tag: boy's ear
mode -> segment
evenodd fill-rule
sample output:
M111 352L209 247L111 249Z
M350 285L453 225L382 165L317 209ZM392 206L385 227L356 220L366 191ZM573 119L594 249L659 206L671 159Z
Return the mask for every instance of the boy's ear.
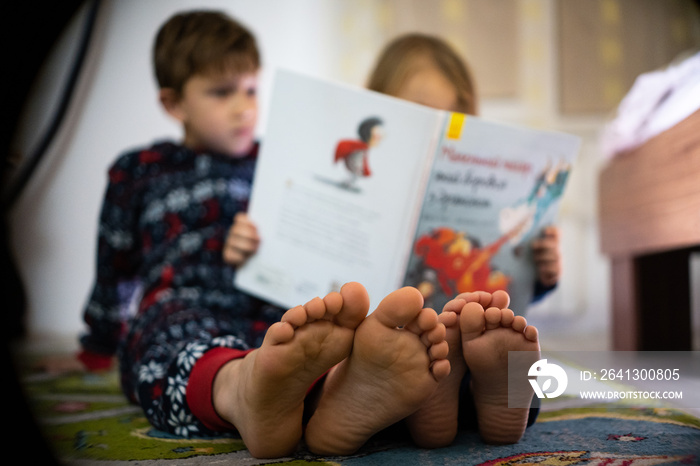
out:
M184 115L181 105L180 106L181 101L179 93L172 88L161 88L159 91L159 100L166 112L179 121L183 121Z

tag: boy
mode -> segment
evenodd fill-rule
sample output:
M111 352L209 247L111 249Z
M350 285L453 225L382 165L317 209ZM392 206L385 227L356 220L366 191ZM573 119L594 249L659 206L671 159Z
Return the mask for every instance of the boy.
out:
M348 283L339 291L284 312L233 288L234 268L224 262L222 255L242 262L253 249L243 213L246 209L256 160L257 74L260 62L254 37L237 22L219 13L199 11L175 15L163 25L155 40L154 59L160 99L164 109L184 127L183 143L164 142L120 156L111 168L100 219L96 279L84 316L91 332L82 337L81 361L90 368L106 367L116 351L125 395L141 406L147 418L158 429L182 436L207 436L237 429L253 457L279 457L291 453L300 441L307 411L307 441L313 452L339 453L356 451L373 433L413 413L449 372L444 328L434 311L422 308L422 299L416 289L404 288L389 295L369 318L366 289L356 283ZM122 310L125 299L132 296L133 282L140 292L136 313L128 322ZM348 412L347 403L370 404L362 419L335 415ZM235 216L237 221L223 250L228 228ZM380 415L373 405L385 406ZM332 434L326 429L330 424L337 428Z

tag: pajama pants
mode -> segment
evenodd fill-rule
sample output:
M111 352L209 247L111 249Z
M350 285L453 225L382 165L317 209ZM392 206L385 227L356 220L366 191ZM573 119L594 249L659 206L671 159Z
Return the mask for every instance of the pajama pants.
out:
M266 331L272 323L279 321L283 313L281 309L260 303L256 312L238 313L234 310L203 307L198 303L181 299L165 299L141 311L131 322L127 337L119 352L119 358L122 388L129 399L140 405L146 417L156 429L182 437L208 437L221 434L221 430L231 430L232 426L217 420L211 404L211 384L217 369L230 360L244 355L261 344ZM200 370L195 382L189 383L193 370ZM247 298L240 306L251 306ZM199 401L202 397L208 401L208 406Z

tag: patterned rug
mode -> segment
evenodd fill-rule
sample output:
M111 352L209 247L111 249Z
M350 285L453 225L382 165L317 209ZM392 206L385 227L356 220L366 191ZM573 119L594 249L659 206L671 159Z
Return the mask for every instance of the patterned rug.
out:
M462 432L451 447L433 450L419 449L390 435L375 437L357 454L347 457L320 458L300 449L294 457L268 461L252 459L239 438L187 440L173 437L153 429L142 415L139 408L128 404L119 390L116 372L103 374L72 375L55 378L34 376L24 380L26 392L48 442L64 465L187 465L238 464L244 465L273 464L297 465L312 464L372 465L403 464L515 465L600 465L610 466L671 465L700 465L700 419L671 408L637 408L607 404L551 410L544 406L537 421L518 444L505 446L484 445L475 432Z

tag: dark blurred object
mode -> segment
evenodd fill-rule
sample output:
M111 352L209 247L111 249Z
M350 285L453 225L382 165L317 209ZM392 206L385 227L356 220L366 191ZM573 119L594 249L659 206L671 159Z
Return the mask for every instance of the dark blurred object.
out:
M25 336L26 332L25 324L26 300L25 290L12 254L9 248L9 230L4 209L3 214L0 220L0 263L2 268L0 278L3 290L1 299L4 307L8 312L4 315L10 320L3 325L4 330L3 341L13 341Z
M72 0L45 7L40 12L32 11L24 4L5 4L1 7L2 17L10 20L14 24L28 24L26 28L3 28L4 44L22 44L22 47L9 48L7 52L12 63L22 64L6 76L8 80L2 106L8 114L3 120L10 123L2 126L3 161L1 178L3 182L2 191L0 238L3 289L9 294L3 300L10 312L10 321L6 327L6 335L12 339L23 338L26 334L24 319L26 311L26 296L20 275L9 247L9 229L7 214L27 183L49 147L59 129L72 97L88 49L100 2L93 0L87 3L87 16L69 75L64 86L56 109L53 113L47 130L41 135L37 135L38 144L33 153L25 157L10 153L14 135L17 130L18 121L33 84L43 63L47 58L54 44L83 2Z
M64 117L71 102L91 41L100 4L100 0L91 0L87 3L86 18L83 22L82 29L72 60L68 75L63 84L56 109L51 112L48 126L42 134L36 135L37 142L36 147L30 154L8 154L5 166L8 169L12 168L11 172L7 170L3 174L3 181L2 202L5 208L10 208L20 195L49 148L62 125Z
M2 28L2 40L6 62L11 66L4 75L4 81L2 101L3 123L0 127L3 191L7 188L6 183L10 158L10 149L22 109L26 102L35 78L57 39L84 2L76 0L65 0L40 4L32 2L3 2L0 13L6 26ZM26 399L20 380L17 364L12 353L12 344L26 336L25 322L26 302L24 287L9 246L9 232L7 216L9 205L3 202L0 208L0 265L1 269L3 314L9 321L4 322L2 340L2 356L5 369L11 373L3 377L4 385L9 391L6 398L9 402L10 438L6 440L13 450L31 452L31 462L43 465L59 464L35 421Z

